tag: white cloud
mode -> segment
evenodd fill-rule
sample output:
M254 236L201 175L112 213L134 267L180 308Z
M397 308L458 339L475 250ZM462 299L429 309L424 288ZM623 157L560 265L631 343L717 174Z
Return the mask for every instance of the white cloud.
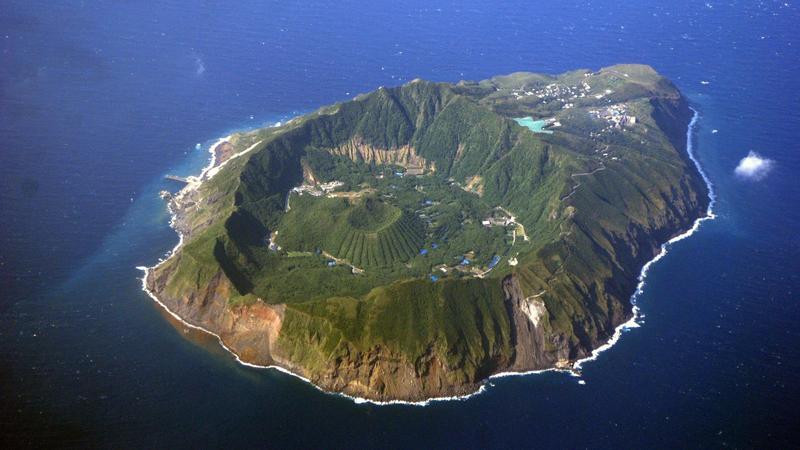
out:
M206 70L204 62L199 56L194 56L195 68L195 74L199 76L203 74Z
M751 150L746 157L742 158L735 170L736 175L743 178L757 180L763 179L774 166L776 163L772 160L764 158Z

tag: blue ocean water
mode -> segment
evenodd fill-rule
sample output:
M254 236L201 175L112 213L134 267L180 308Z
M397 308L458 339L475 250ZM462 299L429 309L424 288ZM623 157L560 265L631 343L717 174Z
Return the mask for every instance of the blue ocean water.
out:
M257 446L346 447L388 446L473 447L712 447L796 446L797 402L800 398L800 263L800 183L796 174L800 169L800 43L794 31L800 20L794 1L734 1L502 2L453 1L369 2L208 2L6 1L0 10L0 434L2 443L137 447ZM162 175L195 173L206 161L205 145L232 130L262 125L385 85L396 85L418 77L446 81L477 79L520 70L556 73L580 67L595 68L622 62L646 62L676 82L700 113L695 150L717 191L716 217L651 268L644 293L639 299L644 326L627 332L617 345L584 367L582 380L555 373L493 380L487 392L465 401L434 403L427 407L361 405L320 392L292 376L240 366L212 340L175 324L140 290L138 265L152 265L178 242L157 191L173 187ZM773 170L761 181L735 177L736 164L751 150L775 161Z

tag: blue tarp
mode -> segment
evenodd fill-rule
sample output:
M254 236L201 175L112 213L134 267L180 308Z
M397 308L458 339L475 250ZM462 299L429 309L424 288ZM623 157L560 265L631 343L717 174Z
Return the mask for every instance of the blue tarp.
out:
M430 280L434 282L438 281L439 279L440 278L436 275L430 275Z
M422 249L419 251L420 255L427 255L428 251L427 249Z

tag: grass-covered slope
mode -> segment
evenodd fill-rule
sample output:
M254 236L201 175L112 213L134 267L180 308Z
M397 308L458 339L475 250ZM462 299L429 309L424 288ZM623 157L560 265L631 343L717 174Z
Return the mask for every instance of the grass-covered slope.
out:
M424 226L417 217L377 198L369 197L351 201L342 198L324 199L319 200L304 196L294 199L293 208L284 215L278 228L279 236L278 242L288 251L305 252L323 252L348 261L358 267L368 268L386 266L404 262L417 255L424 242L425 231Z
M413 399L470 392L485 377L498 370L530 370L568 363L598 347L630 313L629 298L641 265L654 254L657 245L690 225L706 208L704 185L685 155L684 142L690 111L677 89L647 66L630 65L552 76L524 73L456 85L415 81L397 88L382 88L294 120L282 126L238 135L231 139L235 149L251 151L227 162L213 177L173 201L178 229L186 236L181 250L151 273L147 283L168 307L189 321L216 332L246 361L285 366L326 388L378 399ZM549 121L553 134L535 133L512 120L523 115ZM332 192L318 187L333 180L342 183ZM291 193L300 184L315 195Z

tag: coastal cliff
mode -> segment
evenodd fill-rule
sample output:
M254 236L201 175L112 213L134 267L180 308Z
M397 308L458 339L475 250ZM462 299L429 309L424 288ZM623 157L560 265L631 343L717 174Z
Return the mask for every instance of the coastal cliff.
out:
M401 87L375 91L294 120L282 126L241 134L218 144L213 150L226 164L171 198L174 226L184 239L169 259L146 272L145 287L167 309L187 323L212 333L243 362L260 366L280 366L326 390L378 401L414 401L471 394L492 374L572 367L612 337L619 326L633 317L632 297L643 265L657 255L663 243L687 230L707 212L708 190L687 153L686 138L692 112L674 85L647 66L628 65L551 77L521 74L456 85L415 81ZM299 197L288 214L288 198L301 183L326 198L316 184L344 180L347 200ZM468 211L497 211L515 211L506 235L476 223ZM399 181L384 184L381 167L425 168L406 194ZM551 134L533 132L513 121L518 116L543 117L556 126ZM442 211L427 211L430 205L467 202L450 222ZM416 192L425 208L403 213L399 197ZM409 261L397 243L421 242L426 250ZM377 191L391 208L356 198L366 191ZM359 273L345 264L353 259L370 263ZM497 257L478 271L466 263ZM462 188L481 180L480 197ZM332 263L326 256L338 250L340 257ZM413 213L424 227L404 218ZM455 255L463 259L461 264L446 262ZM434 249L444 255L434 261Z

